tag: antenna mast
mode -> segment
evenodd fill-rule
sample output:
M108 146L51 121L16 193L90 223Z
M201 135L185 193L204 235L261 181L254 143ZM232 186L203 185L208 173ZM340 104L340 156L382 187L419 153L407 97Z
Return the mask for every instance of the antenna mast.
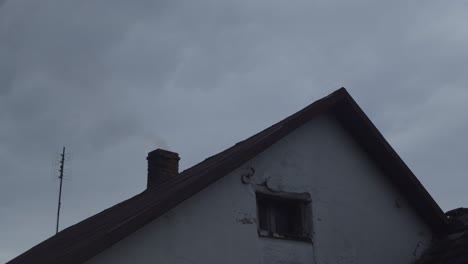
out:
M58 177L60 180L59 195L58 202L57 219L56 224L56 234L58 233L59 223L60 212L61 202L62 186L64 169L65 157L65 147L64 145L62 152L62 154L60 154L61 158L60 162L59 177Z

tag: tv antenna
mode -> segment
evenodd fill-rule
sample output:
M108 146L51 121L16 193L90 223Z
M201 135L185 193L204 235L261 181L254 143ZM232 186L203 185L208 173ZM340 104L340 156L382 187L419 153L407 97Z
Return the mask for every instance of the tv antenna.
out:
M57 213L56 230L56 234L58 233L59 223L60 214L61 202L62 187L63 183L63 179L65 160L65 146L64 146L61 154L59 155L61 156L60 161L59 175L58 177L60 181L59 189L58 206Z

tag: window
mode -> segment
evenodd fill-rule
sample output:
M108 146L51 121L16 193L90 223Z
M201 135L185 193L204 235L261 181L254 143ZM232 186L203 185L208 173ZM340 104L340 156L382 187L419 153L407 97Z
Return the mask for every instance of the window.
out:
M258 222L259 236L265 236L279 238L291 239L310 240L309 230L310 220L308 208L309 201L303 199L279 196L269 195L261 193L257 193L257 204Z

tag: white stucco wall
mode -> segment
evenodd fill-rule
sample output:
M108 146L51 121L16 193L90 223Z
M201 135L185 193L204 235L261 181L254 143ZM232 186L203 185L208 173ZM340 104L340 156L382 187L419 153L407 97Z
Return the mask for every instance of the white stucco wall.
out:
M90 260L88 264L127 263L202 264L275 263L354 264L387 264L410 263L428 246L432 234L428 228L352 139L332 117L323 116L315 119L293 132L247 163L130 236ZM255 185L266 181L272 189L290 192L308 192L311 197L313 236L313 243L257 237ZM240 177L250 166L256 170L250 185L241 183Z

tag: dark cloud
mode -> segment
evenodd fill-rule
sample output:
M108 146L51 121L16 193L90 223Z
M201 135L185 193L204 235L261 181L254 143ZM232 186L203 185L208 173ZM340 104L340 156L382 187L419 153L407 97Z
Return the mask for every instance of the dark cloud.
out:
M0 261L9 259L53 234L58 182L53 179L53 156L65 144L73 154L64 187L63 228L141 191L145 187L146 153L158 146L180 152L182 168L186 168L266 127L341 86L345 86L445 210L464 205L468 202L463 190L467 143L462 139L468 128L464 113L468 110L463 98L468 98L467 81L467 7L457 2L359 1L221 1L208 0L196 1L62 1L54 0L34 1L0 1L0 166L3 170L0 188L0 230L4 243L0 242Z

